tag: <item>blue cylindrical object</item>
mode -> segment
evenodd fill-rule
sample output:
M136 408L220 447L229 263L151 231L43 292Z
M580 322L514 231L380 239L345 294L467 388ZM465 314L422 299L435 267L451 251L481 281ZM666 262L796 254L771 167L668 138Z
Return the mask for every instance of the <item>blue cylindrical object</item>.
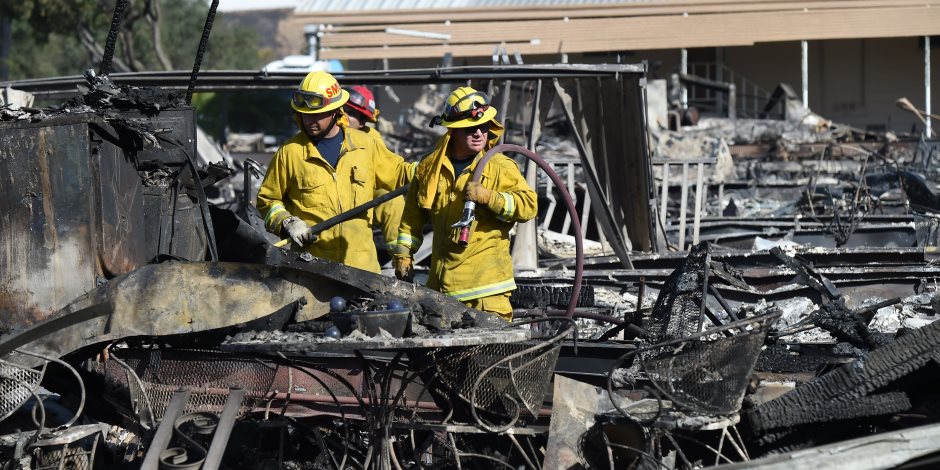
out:
M345 310L347 305L346 299L337 295L330 300L330 312L341 312Z
M327 328L324 333L324 336L331 338L338 339L342 337L343 336L337 326L334 325Z
M388 302L387 307L388 310L400 310L404 308L404 306L402 302L398 299L393 299Z

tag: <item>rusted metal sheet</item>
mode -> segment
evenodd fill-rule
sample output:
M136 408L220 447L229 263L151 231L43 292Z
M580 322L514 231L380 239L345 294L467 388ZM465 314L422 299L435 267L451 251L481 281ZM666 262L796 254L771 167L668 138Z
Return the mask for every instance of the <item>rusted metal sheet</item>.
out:
M88 125L66 123L53 126L0 126L0 174L4 180L0 187L0 281L0 314L4 319L4 328L14 330L44 319L80 295L95 287L96 280L101 274L96 258L94 221L93 172L88 156L90 145Z
M140 235L145 225L144 214L139 208L143 205L144 195L139 176L134 166L130 164L121 149L102 139L96 141L99 145L91 151L97 154L98 179L96 200L99 215L97 228L100 235L99 255L103 272L109 277L127 273L146 263L146 237Z
M276 275L275 268L222 263L164 263L145 266L93 290L68 306L55 317L18 333L0 339L0 357L17 348L54 357L58 357L85 346L106 341L139 336L172 335L210 331L258 320L278 312L284 313L282 321L294 313L294 305L301 309L299 302L312 307L316 302L305 288Z
M131 272L160 255L198 261L203 259L207 246L205 224L201 210L186 190L193 185L191 176L187 181L186 165L195 148L193 109L165 111L154 116L143 116L136 112L106 119L95 113L66 114L33 122L0 122L0 217L0 315L3 331L15 331L40 322L110 278ZM132 127L162 129L165 148L156 148Z
M61 310L54 317L12 334L0 336L0 357L18 349L58 357L89 345L139 336L185 335L191 333L232 333L224 328L235 327L262 330L277 329L288 319L303 321L322 317L329 312L330 299L335 296L347 298L389 298L408 299L422 325L435 329L449 329L469 323L483 327L504 325L497 317L468 308L452 298L426 288L328 261L315 259L309 261L282 259L269 265L241 263L179 262L146 265L90 291Z

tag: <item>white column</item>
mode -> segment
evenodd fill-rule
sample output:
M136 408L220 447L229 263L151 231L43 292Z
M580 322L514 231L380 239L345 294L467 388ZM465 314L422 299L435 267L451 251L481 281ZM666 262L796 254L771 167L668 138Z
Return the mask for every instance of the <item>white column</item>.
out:
M688 74L688 53L686 48L682 48L680 52L681 53L680 60L680 70L681 74ZM688 92L687 88L683 85L681 85L681 105L684 109L688 107Z
M808 69L808 42L804 39L801 43L802 69L802 100L805 108L809 109L809 104L808 100L809 96Z
M931 116L932 111L931 104L931 51L930 36L925 36L924 60L925 92L926 131L927 138L932 137L932 125Z

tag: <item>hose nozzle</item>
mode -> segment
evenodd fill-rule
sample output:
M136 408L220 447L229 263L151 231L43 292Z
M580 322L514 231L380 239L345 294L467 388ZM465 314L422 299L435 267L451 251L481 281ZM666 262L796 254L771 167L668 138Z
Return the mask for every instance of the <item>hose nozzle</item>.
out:
M460 231L458 239L458 244L461 246L467 246L470 234L470 228L475 218L476 203L472 201L466 201L463 210L461 219L452 225L452 228L460 228Z

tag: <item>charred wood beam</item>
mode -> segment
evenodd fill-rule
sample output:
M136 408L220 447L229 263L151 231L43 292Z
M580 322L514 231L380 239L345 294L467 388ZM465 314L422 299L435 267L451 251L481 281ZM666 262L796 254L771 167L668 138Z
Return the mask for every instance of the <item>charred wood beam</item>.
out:
M823 301L828 303L841 298L841 295L829 279L821 275L808 265L809 263L799 259L797 256L791 256L785 253L778 247L774 247L769 252L789 268L795 271L802 282L817 291L822 298Z
M874 350L856 361L842 366L776 399L758 406L744 413L742 417L752 431L758 433L778 426L775 422L778 418L809 406L831 402L853 403L859 399L921 368L933 359L934 353L940 346L940 322L934 322L899 338L893 343Z

